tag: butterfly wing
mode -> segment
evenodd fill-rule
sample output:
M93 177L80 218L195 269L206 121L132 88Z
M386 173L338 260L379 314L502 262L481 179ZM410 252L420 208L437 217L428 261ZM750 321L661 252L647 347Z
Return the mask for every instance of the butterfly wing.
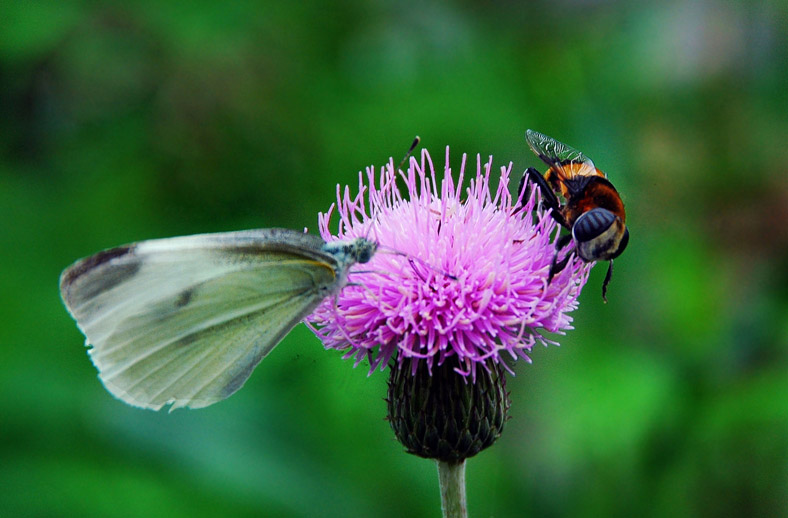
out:
M86 336L90 355L106 388L115 396L131 405L158 410L163 406L200 408L226 398L241 387L256 366L292 328L314 309L326 295L337 287L337 264L334 257L319 250L324 242L319 238L286 230L261 230L194 236L147 241L102 252L73 264L61 275L61 292L64 302Z

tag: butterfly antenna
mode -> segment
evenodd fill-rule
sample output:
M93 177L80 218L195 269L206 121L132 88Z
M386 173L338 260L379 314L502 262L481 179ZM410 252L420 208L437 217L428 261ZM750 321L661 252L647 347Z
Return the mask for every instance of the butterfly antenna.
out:
M379 247L383 253L388 253L408 258L410 263L417 262L434 272L442 275L454 281L459 281L458 277L432 265L425 261L419 258L383 245L379 245Z

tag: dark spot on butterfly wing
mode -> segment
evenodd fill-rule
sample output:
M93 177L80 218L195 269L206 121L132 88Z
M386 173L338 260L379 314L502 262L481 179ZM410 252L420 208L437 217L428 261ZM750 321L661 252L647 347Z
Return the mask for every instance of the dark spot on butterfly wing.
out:
M102 251L92 256L83 259L77 262L63 272L61 279L61 287L67 287L72 284L78 278L87 272L115 258L121 257L132 252L134 247L131 245L129 246L123 246Z
M194 288L188 288L177 295L174 306L179 309L184 307L189 304L193 297L194 293Z
M65 301L71 306L90 299L124 282L134 276L139 270L142 264L140 259L134 257L135 245L129 245L103 251L79 261L63 272L60 282L61 292Z

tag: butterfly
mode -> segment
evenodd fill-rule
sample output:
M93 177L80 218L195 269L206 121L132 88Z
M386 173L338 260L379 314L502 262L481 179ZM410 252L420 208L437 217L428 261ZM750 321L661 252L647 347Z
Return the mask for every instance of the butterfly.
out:
M326 242L316 236L285 229L262 229L149 240L109 249L75 262L60 275L60 289L63 302L85 336L90 356L106 389L112 394L129 405L156 410L170 404L170 410L181 407L201 408L225 399L241 388L259 362L268 355L287 333L323 301L346 285L349 271L354 264L369 262L379 245L365 238Z

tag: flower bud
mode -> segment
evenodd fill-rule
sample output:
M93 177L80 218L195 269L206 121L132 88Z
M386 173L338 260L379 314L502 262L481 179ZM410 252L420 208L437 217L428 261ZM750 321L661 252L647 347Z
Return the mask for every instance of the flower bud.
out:
M505 385L505 373L500 364L495 363L476 369L475 378L458 373L456 358L452 357L439 366L433 366L431 373L421 364L413 375L411 362L419 360L409 358L390 368L388 392L388 419L398 439L409 453L423 457L449 462L457 462L473 456L493 444L500 435L507 417L510 401Z

